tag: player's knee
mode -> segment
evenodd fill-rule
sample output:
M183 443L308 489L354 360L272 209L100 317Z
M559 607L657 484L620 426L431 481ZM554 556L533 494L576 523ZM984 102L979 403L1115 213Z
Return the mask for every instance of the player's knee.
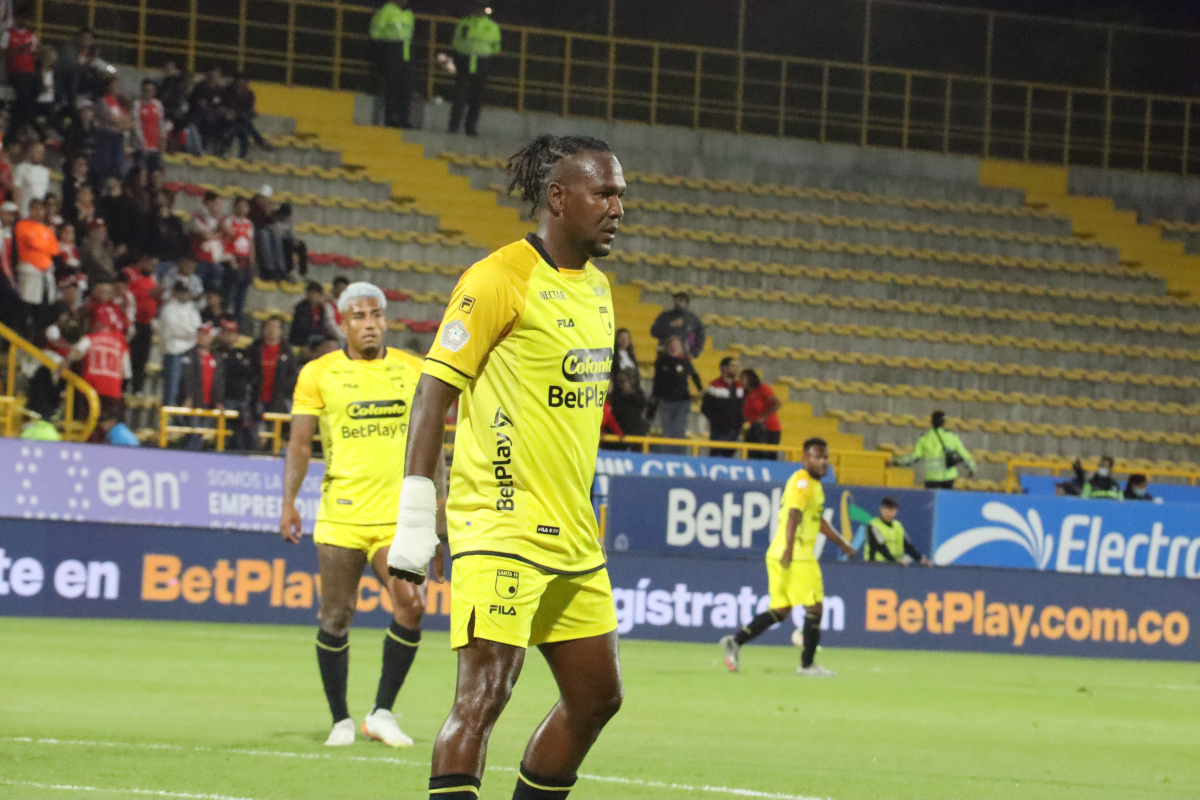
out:
M820 620L823 615L823 602L818 602L811 605L806 608L806 617L812 619Z
M624 696L623 686L618 685L615 689L601 697L594 712L596 726L601 727L614 717L623 704Z
M319 622L321 629L336 636L343 636L347 634L350 628L354 614L354 609L348 606L339 604L327 604L323 603L320 609Z
M418 599L406 599L402 602L394 602L394 618L397 623L409 629L420 629L425 611L423 603Z

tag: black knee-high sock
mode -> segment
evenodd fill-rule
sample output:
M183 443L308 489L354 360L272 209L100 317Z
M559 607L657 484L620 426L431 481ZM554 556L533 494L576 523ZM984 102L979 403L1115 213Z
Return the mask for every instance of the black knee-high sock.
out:
M459 773L431 777L429 782L430 800L477 800L479 794L480 780L472 775Z
M575 777L568 780L549 778L532 773L522 764L520 768L517 782L511 800L564 800L576 782Z
M738 629L734 636L735 642L740 646L752 640L781 620L772 609L755 616L749 624Z
M803 646L801 658L801 666L807 668L813 664L816 650L820 641L820 617L806 615L802 631L803 639Z
M383 665L374 708L392 709L398 693L415 658L421 634L420 629L411 629L404 627L393 621L385 636L383 650Z
M321 677L329 706L335 724L350 716L346 700L348 673L349 647L348 634L338 637L319 629L316 644L317 656Z

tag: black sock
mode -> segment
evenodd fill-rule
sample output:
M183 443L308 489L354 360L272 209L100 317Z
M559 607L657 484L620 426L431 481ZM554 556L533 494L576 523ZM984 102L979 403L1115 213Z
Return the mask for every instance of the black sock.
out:
M477 800L479 795L480 779L468 774L457 773L431 777L429 781L430 800Z
M321 677L333 719L335 724L350 717L346 700L348 672L349 650L348 634L338 637L319 629L317 636L316 648Z
M754 639L780 620L772 609L755 616L749 624L738 629L734 636L735 642L740 646Z
M801 665L804 669L813 665L815 653L820 641L820 617L806 616L802 631L803 639L803 646L801 658Z
M374 708L392 709L399 691L414 660L421 634L420 629L411 629L404 627L393 621L385 636L383 650L383 665Z
M531 772L522 764L520 768L517 783L511 800L564 800L576 782L575 778L567 780L543 777Z

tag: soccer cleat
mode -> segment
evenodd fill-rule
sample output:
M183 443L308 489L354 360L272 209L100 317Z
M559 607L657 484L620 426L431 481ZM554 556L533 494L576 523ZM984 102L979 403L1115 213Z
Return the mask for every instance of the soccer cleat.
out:
M801 667L797 669L797 675L811 677L832 677L836 676L836 672L815 664L808 667Z
M346 746L354 744L355 738L355 727L352 719L348 718L335 723L325 743L326 746Z
M399 727L392 712L386 709L380 708L372 712L364 718L361 728L364 735L371 739L379 741L388 746L396 748L413 746L413 739L404 733Z
M740 648L733 635L726 635L720 639L719 643L723 650L725 664L730 672L737 672L739 669L739 658Z

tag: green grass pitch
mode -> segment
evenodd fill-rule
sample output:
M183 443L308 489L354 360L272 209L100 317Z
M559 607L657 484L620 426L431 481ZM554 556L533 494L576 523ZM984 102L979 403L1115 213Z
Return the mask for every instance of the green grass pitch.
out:
M591 753L572 798L1119 798L1200 796L1200 672L1196 665L1016 656L825 649L819 660L840 673L829 680L796 678L796 649L747 646L741 675L726 674L716 646L625 641L621 646L627 701ZM225 798L423 798L432 743L451 702L455 668L445 634L428 634L397 706L402 727L418 741L412 749L392 750L362 739L352 748L324 749L329 720L318 680L311 628L147 622L0 618L0 798L125 797ZM492 738L482 797L508 799L526 738L555 698L553 684L540 656L531 654L513 699ZM350 705L357 721L372 701L381 657L381 632L357 629L352 635Z

